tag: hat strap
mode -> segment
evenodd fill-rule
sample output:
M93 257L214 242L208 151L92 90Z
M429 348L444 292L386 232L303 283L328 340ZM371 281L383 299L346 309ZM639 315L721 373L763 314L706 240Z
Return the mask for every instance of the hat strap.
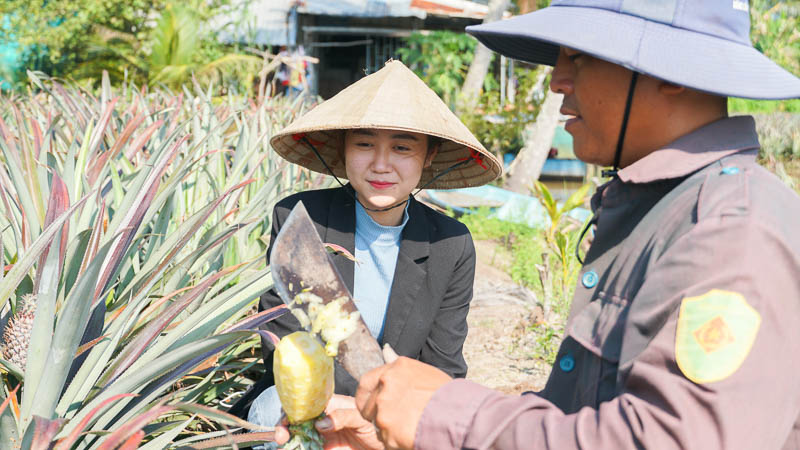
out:
M605 170L601 173L603 177L616 177L618 173L621 157L622 148L623 146L633 98L635 88L638 78L639 73L633 70L631 81L629 87L621 128L615 152L613 169L609 170Z
M598 220L597 215L594 215L591 219L585 226L581 232L578 239L575 249L575 256L581 265L584 265L585 261L580 254L580 245L584 238L586 233L592 226L597 224Z
M372 209L365 206L349 189L345 189L351 197L360 204L366 210L374 212L381 212L388 211L403 205L418 194L424 189L438 179L447 174L451 171L468 163L473 160L478 160L478 156L473 155L469 158L465 158L454 164L441 172L435 176L424 185L418 189L415 193L409 195L409 199L404 200L390 207L378 209ZM343 189L345 186L334 173L327 163L308 138L304 136L300 138L311 149L329 173L337 182Z

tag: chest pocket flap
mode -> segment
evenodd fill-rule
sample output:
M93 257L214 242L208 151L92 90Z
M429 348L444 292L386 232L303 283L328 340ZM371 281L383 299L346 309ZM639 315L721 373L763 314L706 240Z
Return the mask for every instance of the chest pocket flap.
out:
M627 300L600 292L597 298L589 303L575 315L568 326L568 334L589 351L599 357L609 362L618 363L620 359L625 323L630 305Z

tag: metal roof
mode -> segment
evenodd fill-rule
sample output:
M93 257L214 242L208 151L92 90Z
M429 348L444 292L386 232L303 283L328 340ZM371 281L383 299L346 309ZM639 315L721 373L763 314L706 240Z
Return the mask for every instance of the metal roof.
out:
M489 9L485 4L469 0L254 0L249 2L242 1L242 7L230 9L240 16L220 18L220 23L225 22L242 23L235 31L221 32L221 39L230 42L235 41L263 45L294 45L296 41L296 14L356 17L414 17L423 19L428 15L477 18L483 18Z

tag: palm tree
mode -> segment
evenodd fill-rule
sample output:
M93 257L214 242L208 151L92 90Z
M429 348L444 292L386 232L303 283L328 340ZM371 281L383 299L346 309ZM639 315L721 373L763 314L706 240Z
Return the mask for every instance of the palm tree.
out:
M77 79L99 79L102 72L107 71L112 81L119 82L126 78L150 85L162 84L174 89L191 81L193 75L200 83L239 84L249 90L251 80L257 73L262 63L261 59L255 56L229 51L221 44L208 39L216 34L208 25L208 11L203 11L202 4L184 3L168 3L155 19L155 23L144 35L145 39L138 39L136 35L99 26L94 27L94 40L84 61L72 75Z

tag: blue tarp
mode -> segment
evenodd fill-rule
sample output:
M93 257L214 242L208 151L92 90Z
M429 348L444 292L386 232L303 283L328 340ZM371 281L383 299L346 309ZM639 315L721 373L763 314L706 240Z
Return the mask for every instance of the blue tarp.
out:
M463 197L472 197L493 204L499 205L490 208L490 217L495 217L510 222L527 224L529 226L538 228L550 225L550 220L545 209L536 197L525 195L488 185L478 187L446 190L427 190L426 192L431 201L438 206L451 209L459 213L472 213L476 209L466 208L448 202L444 197L454 193ZM591 211L584 208L576 208L569 212L568 215L582 222L587 221L591 216Z

